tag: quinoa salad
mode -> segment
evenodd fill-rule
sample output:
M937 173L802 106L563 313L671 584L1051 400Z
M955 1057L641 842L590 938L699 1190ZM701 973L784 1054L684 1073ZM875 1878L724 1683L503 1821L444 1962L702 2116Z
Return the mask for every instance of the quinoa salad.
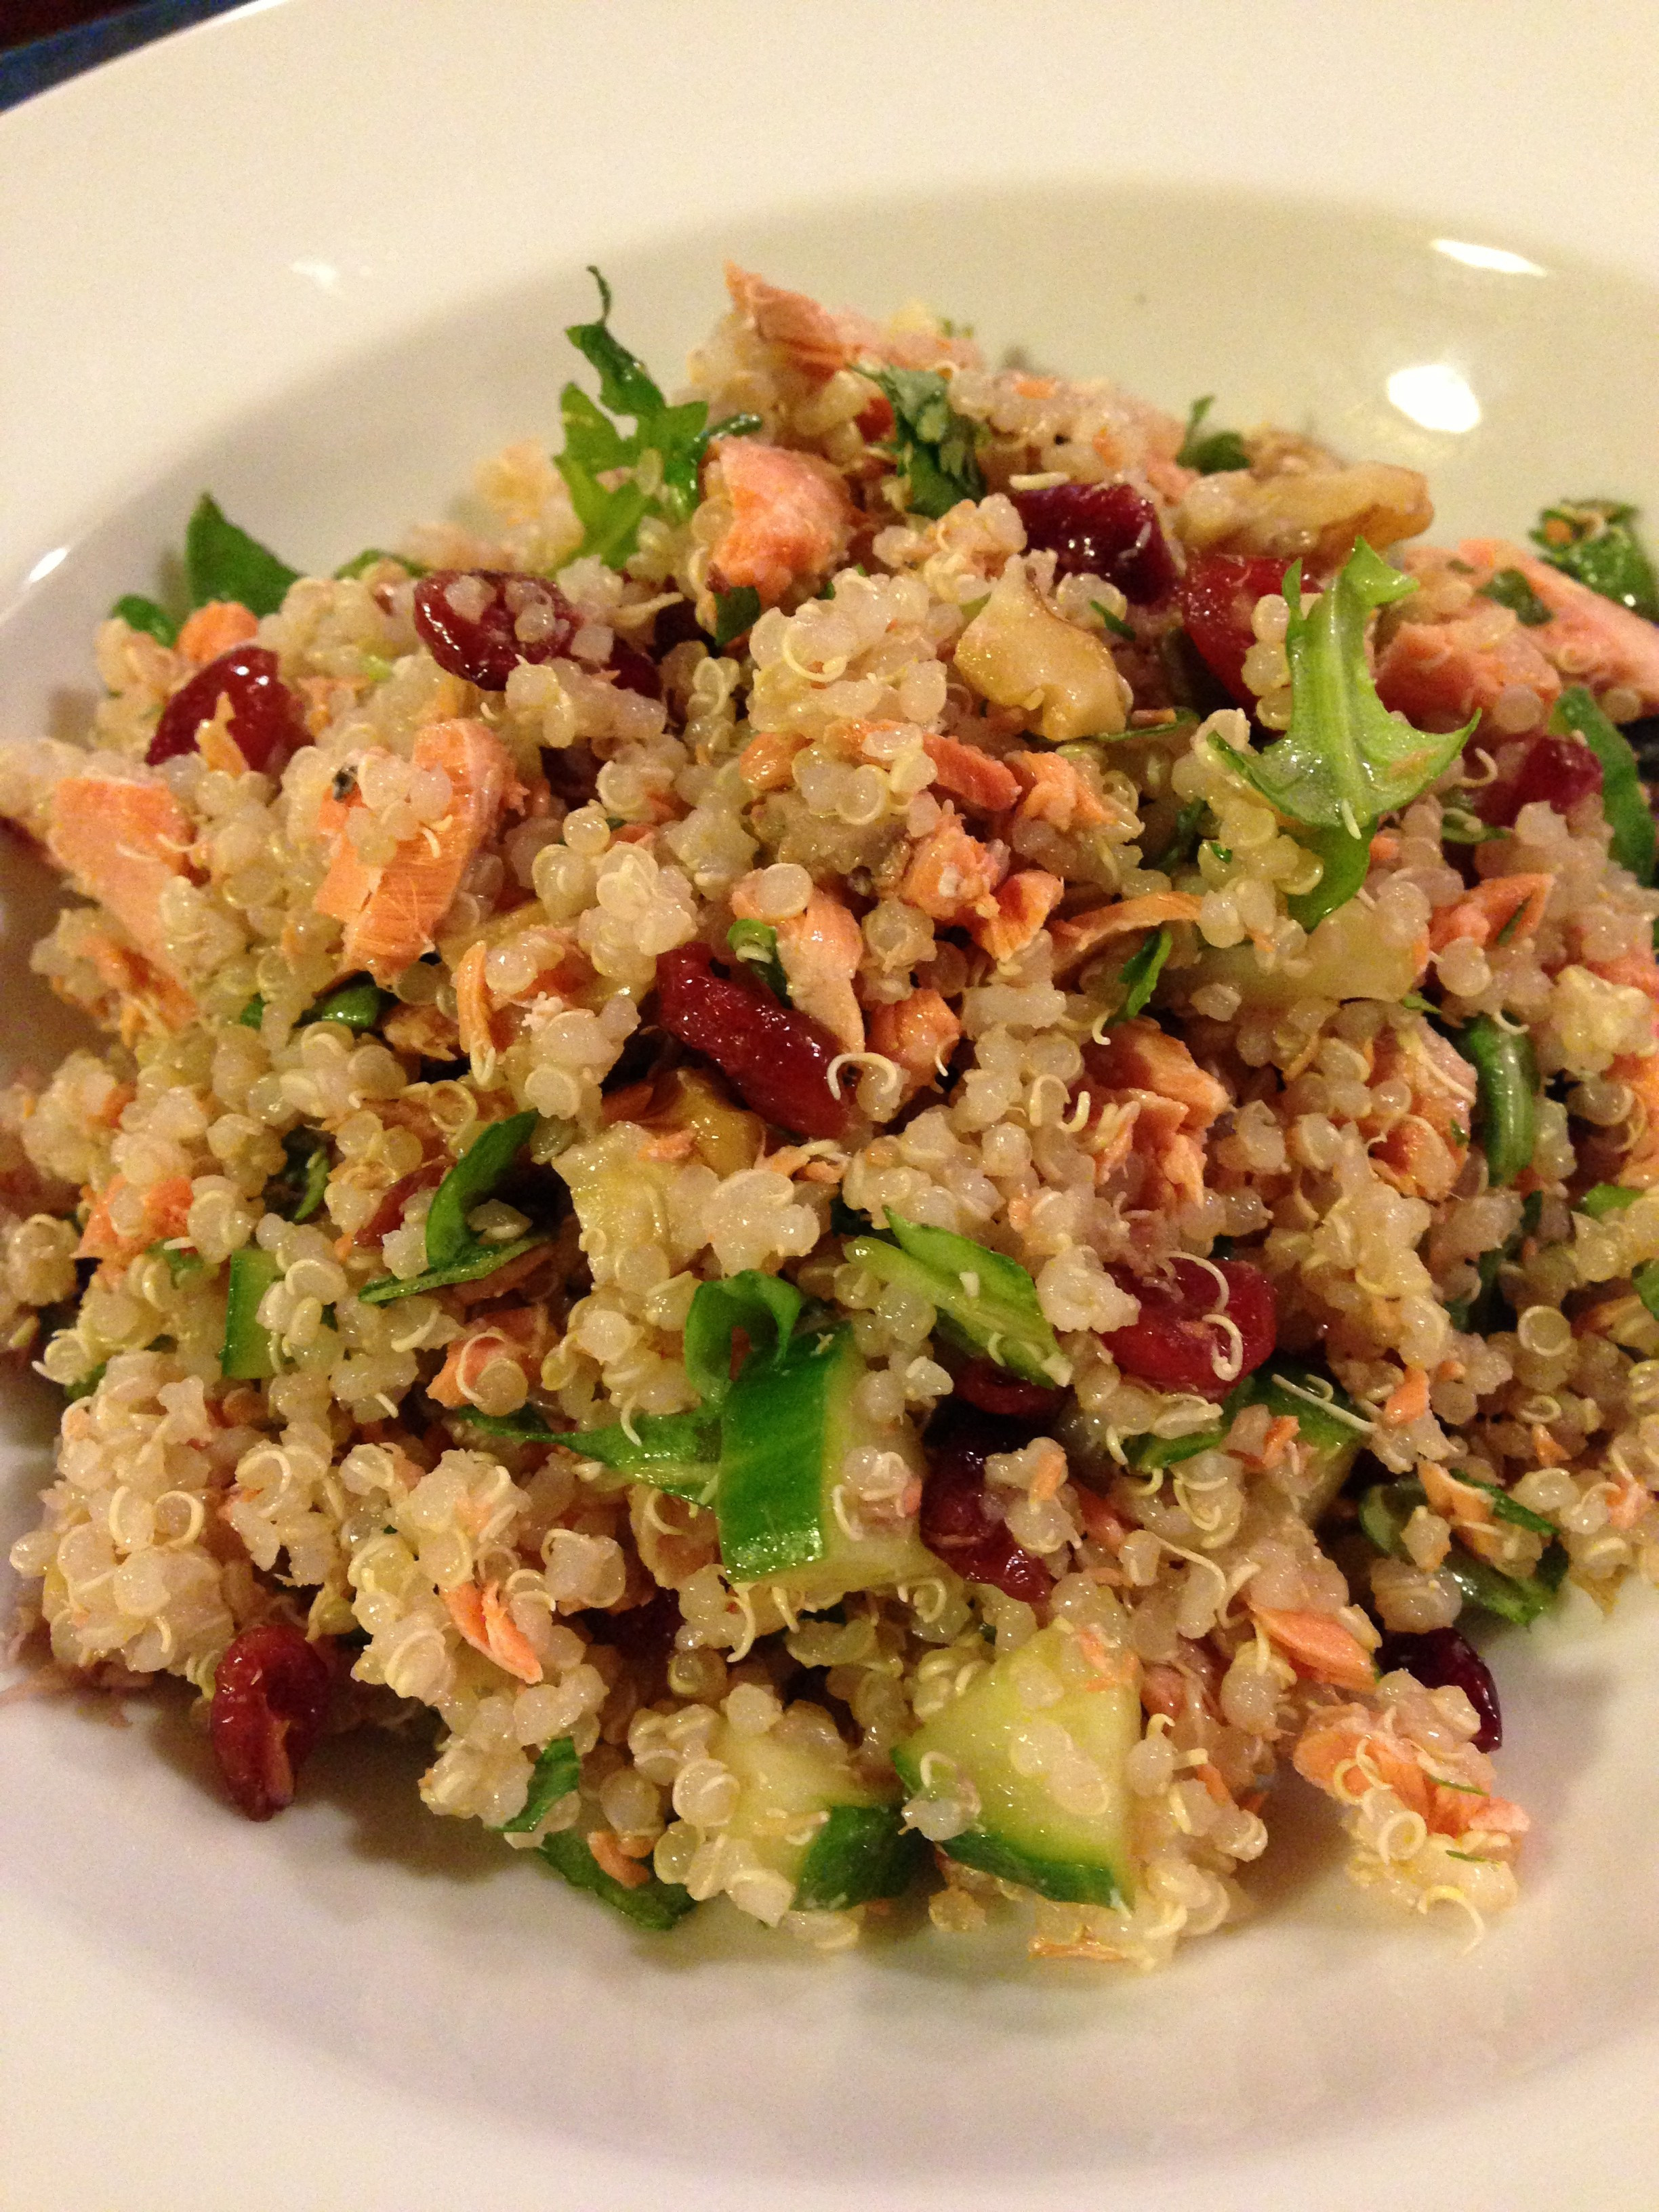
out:
M966 1933L1012 1917L1037 1955L1153 1965L1249 1912L1249 1875L1290 1798L1322 1792L1354 1880L1407 1911L1478 1926L1515 1900L1529 1818L1502 1780L1504 1656L1571 1583L1607 1608L1629 1576L1659 1581L1659 896L1644 761L1658 751L1659 602L1632 508L1600 493L1547 507L1528 538L1437 544L1422 476L1053 374L987 367L969 332L913 308L884 326L728 267L730 303L672 401L600 312L576 326L558 451L532 439L489 461L458 520L302 576L203 495L185 532L180 604L125 597L96 634L102 698L85 741L0 741L0 813L74 892L33 964L102 1038L0 1091L0 1342L64 1395L55 1479L13 1552L25 1686L130 1692L176 1676L197 1696L228 1805L263 1820L292 1801L319 1737L378 1724L425 1748L421 1796L653 1931L716 1899L828 1954L881 1921Z

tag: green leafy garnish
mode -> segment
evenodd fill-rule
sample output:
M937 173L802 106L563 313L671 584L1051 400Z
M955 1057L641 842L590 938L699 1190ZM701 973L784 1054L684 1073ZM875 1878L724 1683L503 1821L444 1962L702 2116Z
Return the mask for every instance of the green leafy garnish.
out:
M112 617L122 619L132 629L149 635L162 645L169 647L175 644L179 625L156 601L141 594L127 594L118 599L111 609Z
M484 1433L520 1442L551 1443L567 1440L550 1426L539 1409L527 1404L507 1415L488 1415L468 1405L447 1411L448 1419L477 1429Z
M1502 1245L1482 1252L1475 1261L1479 1287L1471 1296L1449 1302L1447 1310L1455 1328L1461 1332L1490 1335L1501 1325L1500 1303L1509 1304L1500 1283L1500 1267L1517 1259L1526 1238L1535 1233L1542 1206L1541 1193L1533 1192L1525 1198L1517 1229Z
M331 1150L326 1138L302 1127L289 1133L283 1139L284 1167L265 1187L264 1201L267 1208L297 1224L311 1218L322 1205L331 1167Z
M1131 1018L1139 1014L1151 1000L1159 976L1174 945L1173 931L1165 925L1147 938L1120 971L1119 980L1125 991L1123 1001L1112 1019L1113 1023Z
M1640 1264L1633 1272L1632 1278L1632 1288L1649 1314L1659 1320L1659 1262L1650 1261Z
M1553 1540L1559 1534L1555 1524L1514 1498L1501 1486L1459 1472L1456 1479L1488 1496L1495 1517Z
M1406 1009L1427 1016L1433 1016L1438 1013L1438 1008L1419 993L1413 991L1406 993L1400 1003Z
M733 1336L741 1330L749 1346L744 1366L755 1363L778 1364L782 1359L803 1303L801 1293L783 1279L750 1268L720 1280L700 1284L691 1303L684 1329L684 1358L687 1376L707 1408L717 1409L731 1390Z
M550 1240L544 1235L533 1232L500 1247L474 1246L461 1257L447 1264L429 1267L412 1279L400 1279L391 1275L375 1279L362 1287L356 1294L362 1303L381 1304L453 1285L481 1279Z
M67 1401L73 1402L93 1394L103 1379L108 1364L106 1360L100 1363L87 1374L64 1386L64 1394Z
M1207 802L1200 799L1188 801L1179 809L1170 835L1156 854L1148 854L1143 863L1146 869L1170 874L1177 867L1189 864L1196 854L1204 819L1208 811Z
M396 1003L395 997L364 976L345 982L315 1002L301 1018L301 1026L324 1021L337 1022L356 1032L374 1029L386 1011Z
M186 527L185 564L192 607L199 607L215 601L239 602L258 617L276 612L300 574L226 517L210 494L203 493Z
M1476 596L1483 596L1512 611L1524 627L1541 626L1553 619L1551 610L1540 598L1520 570L1511 567L1499 569L1479 590Z
M569 1735L554 1739L539 1753L533 1767L525 1806L519 1814L501 1825L498 1832L504 1834L524 1833L534 1829L556 1803L579 1785L581 1762Z
M1575 732L1583 738L1602 767L1602 807L1612 832L1610 855L1645 886L1654 880L1657 834L1634 751L1620 728L1609 720L1586 686L1572 685L1563 691L1550 715L1548 728L1555 734Z
M1617 1184L1601 1183L1590 1188L1577 1203L1577 1210L1598 1221L1632 1206L1642 1194L1638 1190Z
M695 1902L683 1886L668 1884L652 1875L638 1887L625 1886L601 1869L585 1838L573 1828L544 1837L536 1847L544 1862L574 1887L589 1892L635 1924L655 1932L666 1932L694 1908Z
M1550 564L1605 598L1650 621L1659 621L1659 583L1651 561L1631 526L1638 510L1628 503L1606 500L1563 501L1543 511L1531 537Z
M1310 932L1328 915L1349 902L1363 885L1370 866L1370 833L1368 828L1353 836L1342 827L1305 830L1297 841L1322 860L1322 873L1312 890L1286 897L1287 912L1304 929Z
M1249 467L1249 455L1240 434L1227 430L1216 430L1200 435L1201 427L1213 403L1214 395L1205 395L1194 402L1188 414L1183 441L1176 458L1179 465L1207 474L1241 470Z
M963 500L978 501L985 496L985 483L975 456L981 434L978 425L952 408L948 381L939 373L860 364L860 372L878 385L892 406L895 419L892 440L886 449L894 455L906 485L909 511L930 519L940 518Z
M161 1242L149 1247L147 1256L160 1256L167 1264L172 1282L175 1285L204 1271L206 1263L195 1249Z
M469 1213L491 1196L514 1163L533 1130L538 1116L532 1109L486 1125L438 1185L425 1224L425 1251L430 1269L441 1269L475 1252L477 1243L467 1224Z
M706 1411L662 1416L635 1415L629 1423L572 1432L563 1439L570 1449L612 1468L629 1478L705 1505L712 1500L719 1475L719 1426Z
M1016 1261L956 1233L910 1222L888 1209L887 1223L896 1244L877 1237L856 1238L845 1247L848 1261L866 1268L880 1279L914 1290L934 1305L941 1334L969 1352L982 1354L1024 1379L1047 1385L1064 1384L1071 1372L1040 1304L1033 1279Z
M727 933L727 947L751 974L757 975L781 1003L790 1004L787 975L777 951L777 933L775 927L756 920L740 919L732 924Z
M392 553L376 546L366 549L336 569L333 574L336 580L352 580L361 576L369 568L382 562L392 561L401 566L410 577L418 579L429 573L428 566L402 554Z
M1459 1048L1475 1068L1478 1085L1476 1133L1486 1155L1490 1182L1494 1188L1509 1184L1530 1164L1536 1142L1539 1082L1535 1056L1528 1034L1502 1028L1491 1016L1478 1015L1459 1032Z
M574 382L566 386L560 402L566 442L556 460L585 532L580 552L620 568L635 548L641 523L651 514L684 521L697 501L699 470L708 445L715 437L748 434L763 427L758 416L740 414L708 426L707 404L699 399L672 406L642 364L610 331L611 289L598 270L591 268L602 300L599 319L568 327L566 335L599 374L599 403ZM613 471L628 471L623 480L608 486L600 480ZM613 417L628 417L635 427L625 433Z
M1136 632L1127 621L1114 613L1099 601L1091 600L1091 605L1109 633L1126 641L1136 642Z
M1121 1439L1127 1465L1138 1473L1154 1473L1182 1462L1203 1452L1219 1448L1226 1434L1225 1425L1218 1425L1175 1437L1163 1437L1150 1432Z
M1449 807L1443 811L1441 833L1443 843L1473 846L1508 837L1511 833L1505 828L1487 824L1466 811Z
M717 648L723 650L748 631L759 617L762 605L758 590L745 585L728 592L715 593L715 624L714 636Z
M237 1025L257 1030L261 1027L266 1004L262 995L256 994L246 1005L236 1018Z
M1289 729L1260 753L1235 750L1212 736L1215 753L1283 814L1328 836L1306 840L1351 897L1363 878L1364 848L1379 817L1407 805L1449 766L1476 726L1446 733L1424 733L1382 704L1365 663L1365 634L1370 615L1418 590L1416 581L1393 569L1362 538L1331 586L1304 612L1302 604L1299 562L1288 571L1284 588L1291 612L1285 646L1291 671L1292 712ZM1304 896L1316 919L1344 902L1322 886Z

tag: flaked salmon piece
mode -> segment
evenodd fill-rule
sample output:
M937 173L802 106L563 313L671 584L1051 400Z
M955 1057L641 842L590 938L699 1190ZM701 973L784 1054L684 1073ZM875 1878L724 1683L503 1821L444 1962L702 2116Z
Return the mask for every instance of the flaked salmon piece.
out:
M487 1366L499 1358L518 1364L529 1382L536 1379L542 1356L550 1341L551 1328L544 1309L528 1306L495 1315L488 1322L477 1325L451 1344L439 1374L428 1387L428 1395L445 1407L457 1408L471 1402L469 1395Z
M121 924L152 966L180 984L184 980L171 954L161 911L161 895L170 882L185 875L193 836L188 816L164 783L86 775L61 779L52 793L46 841L49 854L78 888L96 900Z
M1017 810L1020 819L1046 821L1062 833L1097 825L1109 820L1109 811L1073 763L1057 752L1021 752L1012 756L1007 766L1025 793Z
M180 628L176 642L177 650L198 665L204 665L239 645L252 641L258 635L258 619L246 605L234 601L210 601L189 616Z
M196 1018L197 1010L193 998L168 975L101 922L93 908L77 909L86 923L76 930L71 951L88 962L112 996L109 1004L90 1009L97 1018L118 1028L124 1042L131 1045L148 1026L177 1032ZM66 997L57 979L52 987Z
M733 517L713 553L712 566L726 588L752 586L766 605L775 605L796 579L822 575L836 565L846 550L854 517L851 500L841 474L821 459L749 438L720 440L713 447Z
M815 890L804 912L776 924L778 955L788 982L791 1003L824 1024L849 1053L864 1049L865 1034L863 1015L854 993L853 980L864 953L863 933L851 913L832 893Z
M1352 1690L1367 1690L1376 1686L1376 1665L1351 1629L1328 1613L1301 1610L1251 1607L1253 1617L1273 1644L1287 1656L1300 1676Z
M1541 924L1555 878L1552 873L1528 873L1492 878L1483 881L1450 907L1437 909L1431 921L1430 945L1436 953L1457 939L1468 939L1483 946L1507 930L1506 943L1532 935Z
M917 989L902 1000L881 1004L872 1010L869 1024L870 1048L893 1061L903 1072L906 1097L922 1087L942 1080L945 1068L961 1034L960 1020L940 994L932 989Z
M444 1604L456 1629L467 1644L519 1680L533 1686L543 1680L544 1668L533 1648L513 1620L498 1582L491 1581L480 1589L476 1583L465 1583L443 1592Z
M1026 869L1011 875L993 895L994 913L977 915L967 926L981 949L1000 963L1009 960L1031 943L1064 895L1065 886L1061 878L1040 869Z
M977 747L943 735L931 733L923 738L924 748L934 767L933 787L949 794L973 811L998 815L1007 811L1019 799L1021 785L1012 769Z
M1077 969L1103 945L1116 936L1181 921L1196 922L1201 902L1196 895L1171 891L1146 893L1054 923L1052 933L1055 948L1055 972L1058 976Z
M1206 1130L1232 1103L1223 1084L1200 1066L1184 1042L1163 1032L1155 1022L1139 1017L1111 1026L1102 1042L1089 1046L1086 1055L1090 1086L1109 1091L1145 1092L1176 1103L1181 1109L1181 1127L1195 1131Z
M189 1176L181 1175L165 1178L146 1188L143 1196L143 1220L138 1230L124 1235L116 1229L111 1215L111 1202L129 1187L126 1179L118 1175L101 1193L89 1194L89 1213L75 1257L102 1260L131 1259L161 1241L184 1236L192 1197L192 1183Z
M900 896L935 920L954 924L995 914L992 897L1007 870L1000 848L987 847L967 833L952 807L945 807L943 819L915 848L901 885Z
M787 290L727 261L724 276L734 308L751 325L757 335L812 383L823 383L842 368L872 361L914 368L980 365L980 351L970 339L930 329L886 329L855 310L831 311L805 294Z
M1524 549L1498 539L1468 539L1459 545L1456 557L1475 569L1482 582L1500 568L1516 568L1551 614L1550 621L1528 632L1566 683L1583 684L1598 695L1617 686L1637 692L1643 715L1659 710L1659 627L1616 604Z
M349 836L349 822L363 801L325 799L318 813L319 833L332 842L331 866L313 902L315 909L343 923L343 964L367 970L386 986L434 947L435 927L452 904L466 870L506 810L520 794L510 757L498 738L482 722L457 720L431 724L418 733L411 757L414 769L442 770L452 784L452 803L444 817L400 842L392 860L375 866L362 860Z

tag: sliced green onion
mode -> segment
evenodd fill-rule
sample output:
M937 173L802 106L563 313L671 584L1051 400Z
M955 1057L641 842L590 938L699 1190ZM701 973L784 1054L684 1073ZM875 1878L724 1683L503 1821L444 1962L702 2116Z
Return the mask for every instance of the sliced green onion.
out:
M1482 1013L1468 1023L1459 1034L1459 1048L1475 1068L1479 1087L1475 1130L1486 1156L1490 1183L1496 1188L1508 1185L1530 1164L1537 1139L1538 1079L1535 1057L1528 1034L1504 1030L1491 1017Z
M430 1267L414 1278L402 1280L392 1275L377 1279L364 1285L356 1294L361 1302L379 1305L450 1285L483 1279L517 1258L550 1241L545 1235L535 1232L498 1248L476 1246L460 1259L444 1266Z

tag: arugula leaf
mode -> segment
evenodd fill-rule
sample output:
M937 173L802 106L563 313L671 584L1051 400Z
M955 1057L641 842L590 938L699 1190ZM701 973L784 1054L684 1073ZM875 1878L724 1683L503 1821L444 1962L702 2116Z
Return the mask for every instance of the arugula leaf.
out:
M383 1014L397 1003L393 994L383 990L364 975L340 985L317 1001L300 1018L300 1026L326 1021L337 1022L355 1032L373 1030Z
M1318 883L1310 891L1288 896L1286 903L1289 915L1310 933L1328 915L1346 903L1360 890L1369 869L1370 837L1368 827L1354 836L1343 827L1306 830L1296 840L1321 860L1323 872Z
M1120 971L1120 981L1125 988L1124 1001L1111 1019L1113 1024L1138 1016L1150 1001L1162 970L1174 945L1173 932L1166 925L1147 938Z
M1486 585L1480 587L1476 596L1483 596L1514 611L1523 626L1534 627L1547 623L1553 618L1551 610L1538 596L1520 570L1511 567L1497 570Z
M732 953L786 1006L791 1004L787 975L778 954L776 928L755 920L742 919L733 922L727 931L727 945Z
M859 371L878 385L894 409L894 435L886 450L894 455L907 487L910 511L933 520L942 516L963 500L979 501L987 489L975 455L981 435L979 426L952 408L948 381L939 373L860 364Z
M283 1139L285 1166L265 1187L264 1203L269 1209L295 1223L304 1222L316 1214L323 1201L331 1164L331 1149L326 1138L302 1127L289 1133Z
M362 1303L380 1304L456 1284L482 1279L549 1240L544 1233L532 1233L500 1247L471 1246L458 1259L447 1264L432 1267L411 1279L403 1279L389 1275L372 1280L356 1293Z
M256 1030L261 1029L265 1006L263 995L256 994L244 1006L236 1018L236 1024Z
M1549 718L1548 729L1558 735L1570 731L1582 736L1601 765L1603 811L1612 831L1611 857L1645 885L1653 882L1658 837L1634 751L1619 727L1611 721L1586 686L1572 684L1561 693Z
M526 1805L518 1815L500 1825L498 1832L504 1834L524 1833L534 1829L556 1803L579 1785L581 1763L570 1735L555 1738L539 1753L533 1766Z
M467 1216L493 1194L527 1141L538 1117L532 1109L487 1124L440 1182L426 1218L425 1249L430 1268L442 1268L471 1253L476 1243L467 1225Z
M571 1432L563 1440L571 1450L612 1468L627 1478L706 1505L712 1500L719 1478L720 1437L717 1425L705 1410L666 1416L636 1415L630 1423Z
M560 399L565 444L556 460L585 532L580 552L619 568L636 548L640 524L653 513L684 521L697 503L699 471L709 442L715 437L748 434L763 427L759 416L738 414L711 426L703 400L672 404L640 362L609 329L611 289L597 268L590 268L600 294L601 313L598 321L568 326L565 334L599 374L599 404L574 382L566 386ZM634 472L624 481L607 487L599 478L618 470ZM631 417L633 430L624 434L612 416ZM655 467L642 471L639 466L647 453L655 456Z
M90 1395L96 1390L104 1377L108 1364L106 1360L100 1363L86 1374L63 1387L66 1401L72 1402Z
M175 643L179 626L157 602L143 595L128 593L118 599L111 609L111 616L125 621L131 629L149 634L159 642L169 647Z
M1642 1263L1633 1271L1632 1278L1632 1287L1648 1313L1659 1320L1659 1262L1650 1261Z
M635 1924L655 1932L666 1932L694 1908L695 1901L683 1886L665 1883L653 1875L637 1887L627 1887L600 1869L586 1838L573 1828L544 1837L536 1847L545 1863L574 1887L592 1893Z
M1538 526L1529 534L1549 563L1596 592L1650 621L1659 621L1659 582L1651 561L1631 526L1638 510L1628 503L1606 500L1563 501L1542 512Z
M1214 751L1283 814L1318 829L1345 831L1350 840L1362 838L1382 814L1406 805L1454 761L1476 725L1447 733L1424 733L1382 704L1365 664L1365 631L1371 613L1418 590L1417 582L1389 567L1362 538L1332 584L1307 612L1301 605L1299 562L1288 571L1284 589L1291 611L1285 646L1291 670L1292 713L1289 730L1260 753L1236 750L1212 735Z
M527 1404L508 1415L487 1415L469 1405L447 1410L447 1418L489 1434L522 1442L551 1443L563 1440L560 1433L552 1430L538 1408Z
M185 556L186 575L193 608L216 601L234 601L247 606L257 617L276 612L301 574L225 516L210 495L203 493L187 526Z
M1179 465L1206 475L1248 468L1249 459L1242 437L1236 432L1218 429L1200 437L1201 426L1213 403L1214 395L1206 395L1194 401L1188 413L1183 441L1176 458Z
M743 586L728 592L715 593L715 626L714 635L716 647L722 650L750 629L762 612L759 592L751 586Z

